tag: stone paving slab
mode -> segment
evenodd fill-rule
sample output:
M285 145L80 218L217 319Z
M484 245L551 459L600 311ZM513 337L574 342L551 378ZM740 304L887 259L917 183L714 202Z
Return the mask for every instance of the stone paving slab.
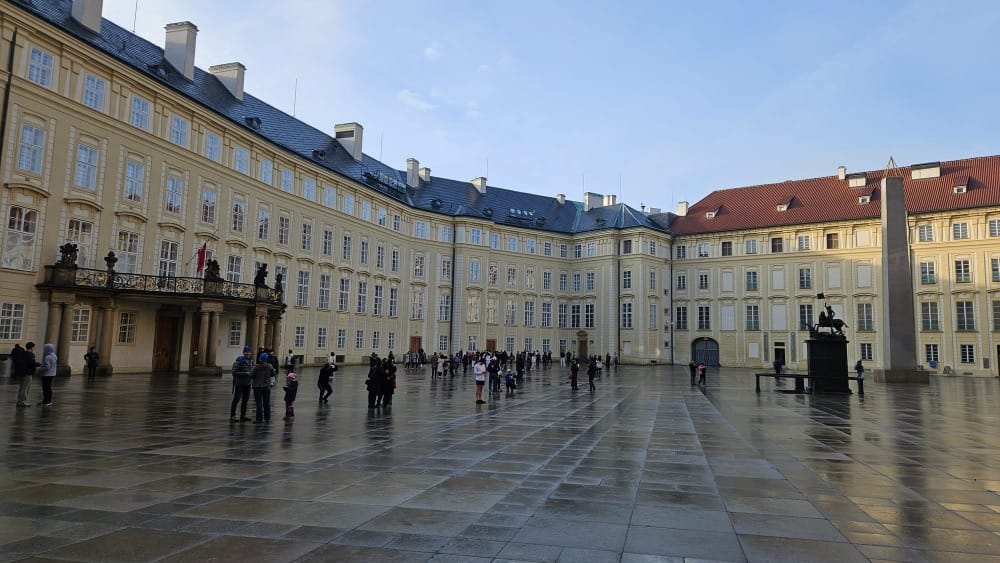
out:
M933 378L930 385L869 384L865 397L778 394L768 381L758 395L750 370L711 370L707 388L690 387L686 367L629 365L599 378L597 393L570 390L559 367L533 374L515 395L499 394L476 406L472 377L429 378L429 370L401 372L393 407L367 410L363 369L348 366L338 371L329 405L316 402L316 369L303 369L295 419L264 424L228 423L231 379L127 375L89 382L78 376L56 381L54 406L15 409L17 381L0 380L4 430L0 436L0 561L557 561L561 562L740 561L1000 561L1000 386L995 379ZM279 390L271 402L275 414L283 412Z

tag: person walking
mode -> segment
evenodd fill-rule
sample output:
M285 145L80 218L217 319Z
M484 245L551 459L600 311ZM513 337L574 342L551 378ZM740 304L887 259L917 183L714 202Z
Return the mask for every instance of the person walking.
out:
M270 422L271 414L271 404L270 406L271 395L270 391L274 381L275 373L268 361L268 355L263 352L259 361L251 373L253 391L255 403L255 423Z
M579 362L575 357L571 362L570 367L570 372L571 390L578 390L578 375L580 367Z
M96 372L100 356L95 347L91 346L88 351L84 356L85 363L88 371L88 380L93 382L96 378Z
M249 397L251 392L252 384L252 372L254 366L250 356L252 349L248 346L243 347L243 354L237 358L232 367L233 387L233 398L231 403L230 416L229 422L237 422L236 413L237 405L241 403L241 415L239 420L244 421L251 420L246 416Z
M18 397L16 406L23 408L30 407L28 396L30 390L32 378L36 370L41 364L37 362L34 352L35 343L28 341L23 349L19 344L15 345L11 352L13 375L19 379Z
M43 358L39 372L42 381L43 391L43 396L42 400L39 404L45 407L52 406L53 402L52 389L52 384L53 380L56 375L58 358L55 352L55 345L47 342L43 347Z
M295 357L292 350L289 349L284 362L284 366L286 370L286 375L295 371Z
M591 361L588 367L587 374L588 372L589 391L592 392L596 391L595 378L599 370L598 365L599 357L595 357L594 361Z
M863 365L862 360L859 359L855 364L854 368L859 379L863 379L865 370Z
M320 392L319 397L319 404L328 404L328 399L332 392L331 380L334 372L338 369L331 356L331 360L321 368L318 375L317 386Z
M297 376L294 372L288 374L286 377L286 383L283 387L284 392L285 412L284 420L290 420L294 418L294 402L296 398L298 386Z

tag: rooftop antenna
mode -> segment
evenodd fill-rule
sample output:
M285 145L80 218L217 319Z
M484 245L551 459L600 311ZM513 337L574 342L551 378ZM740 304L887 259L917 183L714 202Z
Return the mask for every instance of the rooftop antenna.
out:
M890 173L895 172L899 176L903 176L899 168L892 155L890 155L883 173L883 178L889 177Z
M134 35L136 31L137 14L138 10L139 0L136 0L134 10L132 33Z
M622 195L622 171L620 168L619 173L619 191L618 198L620 201L623 200Z
M297 98L298 78L296 78L293 93L293 117L297 116L296 115Z

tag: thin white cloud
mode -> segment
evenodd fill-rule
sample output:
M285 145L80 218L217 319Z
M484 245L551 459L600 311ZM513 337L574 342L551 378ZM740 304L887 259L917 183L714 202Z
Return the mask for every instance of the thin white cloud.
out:
M397 99L402 105L408 109L412 109L423 112L429 111L435 108L434 106L424 100L416 93L405 89L397 93Z
M476 100L468 100L465 104L465 116L472 118L476 118L480 116L479 105Z
M425 48L423 52L425 57L429 60L436 60L441 57L441 53L437 42Z

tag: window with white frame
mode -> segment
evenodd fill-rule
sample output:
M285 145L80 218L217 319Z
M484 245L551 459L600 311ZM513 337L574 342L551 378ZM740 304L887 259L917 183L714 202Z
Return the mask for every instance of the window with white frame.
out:
M364 280L359 280L357 288L356 313L359 314L367 314L367 309L368 287L368 282Z
M992 322L993 331L1000 331L1000 300L993 300L991 304L993 317Z
M342 261L350 262L352 258L353 242L351 234L344 234L342 237Z
M467 296L467 304L466 308L467 316L467 322L474 323L480 322L480 318L481 296L478 294L471 294Z
M137 313L129 311L120 311L118 321L118 338L117 340L119 344L134 344L135 340L137 324Z
M270 212L268 208L263 206L258 209L257 226L257 238L260 240L267 240L269 237L269 228Z
M333 252L333 245L334 233L332 229L328 227L324 227L322 236L322 240L321 251L324 256L332 256Z
M584 328L594 328L595 324L595 304L591 303L586 303L588 304L584 304Z
M745 329L749 331L760 331L760 318L759 305L753 304L751 305L746 305L746 310Z
M67 221L66 241L76 244L78 252L77 259L78 267L87 268L91 267L91 257L93 249L93 238L94 226L91 222L73 218Z
M392 220L392 230L395 232L400 232L401 228L401 216L397 214L394 214Z
M385 255L385 248L384 244L379 242L376 247L376 268L380 269L384 269Z
M440 263L440 276L441 280L450 280L452 277L452 262L451 258L446 257L442 257Z
M686 306L677 306L675 309L675 328L679 330L688 330L688 311Z
M118 260L116 266L116 271L124 273L138 273L139 258L139 234L123 230L118 232L117 240L115 250Z
M337 339L336 346L338 349L342 349L346 348L346 329L342 328L337 329Z
M657 290L658 286L657 279L657 273L654 269L649 272L649 291L653 291Z
M336 208L336 193L334 188L327 185L324 189L323 205L329 208Z
M318 299L317 308L323 310L328 310L330 307L332 280L331 274L320 274L318 288Z
M391 252L390 257L390 272L399 272L400 266L400 259L399 250L394 248Z
M470 244L477 245L482 245L482 230L478 228L470 228L470 236L469 240Z
M249 161L250 157L249 152L246 148L239 146L235 146L233 154L233 165L235 170L244 174L249 174Z
M632 245L633 241L631 239L627 239L622 241L621 249L621 253L625 255L632 254Z
M282 213L279 217L277 243L281 245L288 245L290 238L290 228L291 220L289 216Z
M991 282L1000 282L1000 258L993 257L995 258L991 258Z
M856 322L858 331L874 331L873 312L873 303L857 303L857 318Z
M698 281L699 289L701 290L705 290L709 289L709 274L705 273L700 273Z
M583 245L581 244L575 244L573 248L573 258L576 259L582 258L583 254Z
M523 310L524 326L530 327L535 325L535 302L532 300L525 300L523 306Z
M507 250L510 252L518 252L518 237L510 234L507 238Z
M72 317L70 341L77 344L84 343L88 343L89 339L89 332L91 316L91 309L84 307L74 307L72 310Z
M18 155L17 168L21 171L27 172L36 175L41 175L43 166L45 137L45 131L38 125L31 123L24 123L21 128L20 139L18 150Z
M201 221L207 224L214 224L216 220L216 211L218 195L216 189L213 187L204 187L202 193L202 198Z
M799 321L798 325L800 330L808 330L812 325L814 317L813 316L813 305L809 304L799 304Z
M300 325L294 327L294 333L293 346L297 348L301 348L305 346L306 331L306 327Z
M129 158L126 163L125 170L124 190L123 197L126 201L133 203L140 204L144 198L145 166L138 159Z
M961 331L972 331L976 330L975 326L974 305L972 301L956 301L956 322L955 329Z
M273 172L274 166L272 160L265 158L260 158L260 173L259 177L262 183L269 185L273 185Z
M658 305L655 303L651 303L648 305L647 322L647 327L649 330L653 330L657 329L657 313Z
M454 236L454 232L452 228L443 226L439 230L439 239L441 242L445 242L449 243L453 242Z
M632 303L627 301L621 303L621 328L626 329L630 329L633 327L632 308Z
M376 220L378 225L382 227L387 227L387 210L383 208L378 208L376 212Z
M472 352L478 352L477 343L477 336L469 336L467 342L467 351Z
M469 265L469 277L468 279L469 283L479 283L481 274L480 269L480 261L477 259L471 259Z
M529 266L525 268L524 283L524 288L527 290L535 290L535 277L534 268Z
M328 327L317 327L316 347L321 350L325 349L327 347L328 335Z
M866 361L873 361L873 347L872 343L859 343L859 359Z
M936 332L940 330L939 309L937 302L921 302L921 331Z
M559 303L557 307L557 313L558 317L557 319L559 328L566 328L568 325L568 304Z
M678 274L676 277L676 290L686 290L686 274Z
M506 300L505 311L505 325L510 326L516 326L517 311L516 302L514 298L509 298Z
M961 259L954 262L955 268L955 281L959 283L967 283L972 281L971 276L970 263L968 259Z
M176 115L173 115L171 121L170 141L175 144L184 147L189 147L189 136L190 124L188 120Z
M242 320L230 320L229 326L228 343L229 347L236 347L241 345L242 341Z
M297 274L296 303L296 307L308 307L309 303L310 285L311 272L303 270L299 270Z
M552 302L543 302L541 305L541 311L540 326L543 328L552 328Z
M227 265L226 280L235 283L241 283L243 266L243 261L241 256L235 255L229 255L227 261Z
M376 350L380 349L381 343L381 335L380 331L376 330L372 334L372 349Z
M711 315L709 306L698 306L698 330L702 331L706 331L711 330Z
M388 311L388 315L390 318L394 318L398 316L398 288L390 287L389 292Z
M623 271L623 276L622 285L623 289L632 289L632 272L629 268Z
M52 82L52 76L54 64L54 59L52 54L37 47L31 47L29 58L28 80L44 87L50 87Z
M275 281L275 289L279 289L283 294L285 291L286 285L288 278L288 270L287 266L276 265L274 269Z
M245 229L246 217L246 203L241 199L234 198L232 202L231 211L231 230L236 233L243 233Z
M92 191L96 190L97 167L100 153L97 148L85 143L80 143L77 145L76 158L76 163L74 177L74 186Z
M493 325L497 324L497 313L498 301L497 297L493 296L488 296L486 302L486 323Z
M167 176L166 188L164 206L164 212L172 214L178 214L181 212L183 199L183 178L178 174L171 172Z
M341 312L347 312L349 307L350 282L350 278L342 278L339 280L338 299L338 306L337 310Z
M316 193L316 183L315 179L311 178L303 178L302 183L302 197L310 201L315 201Z
M812 283L811 268L799 268L799 289L812 289Z
M675 259L686 259L686 254L687 254L685 245L679 245L675 247Z
M392 331L387 333L387 346L390 351L396 347L396 333Z
M552 271L543 271L542 276L542 289L547 291L552 289Z
M990 219L988 223L988 233L990 237L1000 237L1000 219Z
M372 206L370 202L366 201L361 201L361 219L365 221L371 221L371 216Z
M451 312L452 298L451 294L445 291L441 293L439 301L438 320L441 321L451 321Z
M936 267L934 261L920 261L920 268L921 284L924 285L936 284Z
M411 289L410 318L412 320L424 320L424 293L422 289L418 288Z
M586 253L587 257L591 257L596 256L597 251L596 250L596 242L588 242L586 246Z
M564 292L568 292L568 274L565 272L559 272L559 291Z
M287 168L281 168L280 173L280 189L285 192L292 193L294 189L294 175L292 170Z
M355 199L353 194L345 193L343 199L343 212L349 215L354 215L354 203Z
M424 256L421 254L414 254L413 259L413 266L412 273L413 277L419 278L423 278L425 271Z
M130 120L130 124L136 127L145 130L149 130L150 102L138 96L133 96L131 100Z
M524 339L524 347L523 349L527 351L529 354L533 351L534 351L533 343L533 339L529 337L528 337Z
M303 222L301 229L300 249L304 252L312 252L312 224L308 222Z
M489 233L489 247L495 250L499 249L500 241L498 233Z
M934 239L933 226L929 224L922 224L917 226L918 242L932 242Z
M515 337L505 337L505 351L509 354L513 354L515 345Z
M652 256L657 256L657 242L653 240L649 240L651 241L648 241L648 254Z
M703 258L710 256L710 245L707 243L700 243L697 248L698 257Z
M810 250L811 246L811 238L805 235L801 235L797 237L797 247L799 251L803 251Z
M222 145L221 136L211 132L205 132L205 156L211 160L218 162L221 162Z
M568 245L564 244L560 244L559 247L559 257L562 258L567 258L568 256Z
M176 277L178 266L178 250L179 246L177 242L166 240L161 240L157 271L159 277Z
M549 257L553 256L553 246L552 242L547 241L543 243L543 255Z
M364 349L364 331L359 329L360 330L356 330L355 348L361 350L359 349Z
M939 360L939 352L937 344L925 344L925 361L929 363L934 362L935 365Z
M373 307L372 314L375 316L382 316L383 312L383 306L384 288L381 283L376 283L373 288Z
M428 226L426 222L422 221L414 221L414 237L421 239L427 239Z
M525 252L528 254L536 254L536 239L526 239L525 244Z
M4 268L23 270L32 270L34 263L38 211L13 205L9 209L7 226L2 255L0 260Z
M747 271L745 274L746 282L746 287L745 285L747 291L758 291L758 271Z
M969 239L969 232L968 223L964 222L953 223L953 239L958 240L965 239Z

